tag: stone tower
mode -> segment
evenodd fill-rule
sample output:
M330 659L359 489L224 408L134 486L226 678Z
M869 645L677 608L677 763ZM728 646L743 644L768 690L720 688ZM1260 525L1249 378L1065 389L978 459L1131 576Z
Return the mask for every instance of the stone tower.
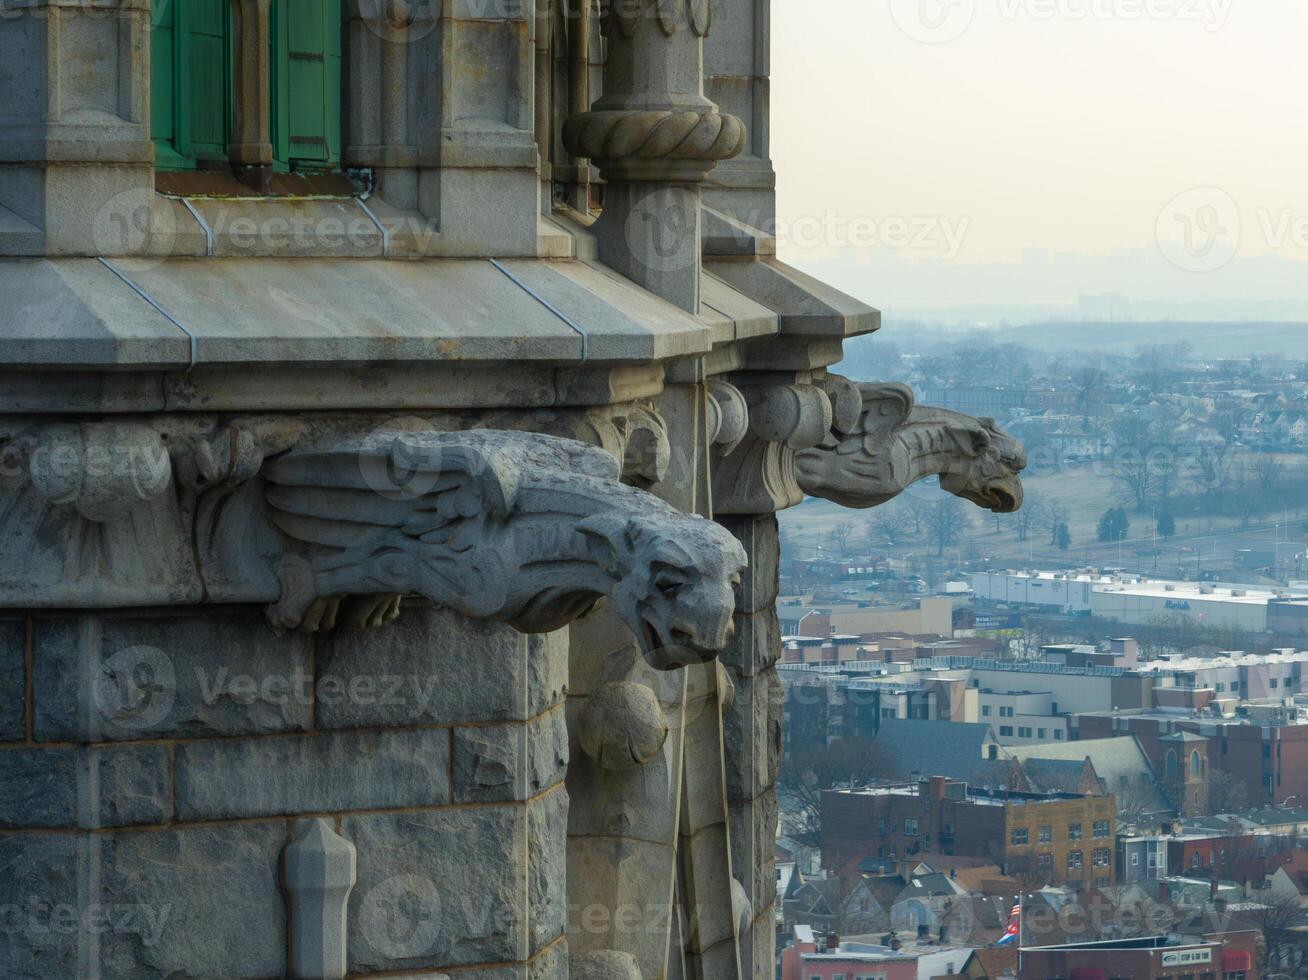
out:
M8 980L365 978L765 980L774 970L776 778L780 741L777 512L814 493L866 508L928 475L983 507L1019 506L1022 450L990 424L918 406L897 384L857 385L831 372L846 338L877 330L879 314L777 259L769 139L768 0L426 0L29 0L0 18L0 638L0 972Z

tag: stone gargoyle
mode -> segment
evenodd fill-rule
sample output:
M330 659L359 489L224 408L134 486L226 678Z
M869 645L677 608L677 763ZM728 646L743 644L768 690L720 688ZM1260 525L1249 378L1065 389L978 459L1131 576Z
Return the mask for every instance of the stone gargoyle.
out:
M271 521L290 542L279 568L283 593L268 615L277 628L329 629L339 616L357 625L374 625L394 616L400 594L417 593L468 616L506 622L526 632L548 632L571 623L607 595L654 667L668 669L714 658L732 638L736 588L747 561L742 547L721 525L683 513L650 494L619 482L620 464L604 451L570 440L536 434L483 430L451 433L389 432L319 448L296 449L263 465Z
M936 475L945 490L989 510L1002 513L1017 511L1024 501L1020 474L1027 462L1023 447L988 418L976 418L949 410L916 405L911 390L905 385L889 383L865 383L857 386L862 396L862 411L849 431L834 428L822 445L796 453L796 471L803 492L852 508L871 508L888 502L915 482Z

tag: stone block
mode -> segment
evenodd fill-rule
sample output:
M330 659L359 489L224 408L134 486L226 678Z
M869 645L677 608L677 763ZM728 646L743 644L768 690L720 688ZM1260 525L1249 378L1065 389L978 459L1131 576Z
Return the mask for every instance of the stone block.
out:
M748 571L743 577L737 605L738 612L753 613L774 607L779 589L780 545L778 522L774 514L761 516L722 516L716 519L733 534L745 548L749 562Z
M569 734L567 728L565 710L559 709L537 718L529 723L527 741L529 763L527 777L528 795L535 795L565 781L570 757Z
M340 631L320 638L318 652L318 725L324 728L433 724L461 724L494 721L525 721L528 716L526 700L526 662L529 639L508 626L471 620L422 602L407 602L399 619L385 628L365 631ZM386 696L350 697L348 692L362 685L365 690L386 692ZM323 696L325 685L347 694L330 698Z
M774 607L755 613L737 613L734 618L736 630L732 640L721 655L721 661L737 676L752 677L775 666L781 655L781 632L777 611Z
M6 788L0 799L0 827L45 829L117 827L135 824L157 824L169 821L172 810L167 747L155 745L114 748L11 749L0 753L0 784Z
M526 726L519 723L453 729L453 740L453 800L457 803L482 803L525 799L527 795L524 775L528 736Z
M86 838L63 834L29 835L0 834L0 975L9 980L79 980L86 975L82 949L89 939L81 913L86 905L80 899L79 884L85 865Z
M0 620L0 742L24 740L25 734L25 703L26 669L25 663L26 625L23 620Z
M558 941L566 932L568 907L567 888L567 840L569 796L560 788L528 805L528 851L529 855L528 904L530 950L533 955L544 947Z
M767 790L752 801L732 804L728 810L733 870L745 888L752 907L757 910L775 899L775 843L778 815L776 796L774 790Z
M357 846L359 881L350 899L350 972L428 970L463 964L525 962L527 914L523 904L527 891L527 823L523 807L471 807L445 811L349 816L342 821L342 834Z
M189 980L264 980L285 975L285 921L277 874L277 858L287 833L281 823L107 835L0 835L0 975L7 980L136 980L143 977L185 977Z
M781 710L784 694L775 669L756 676L737 680L734 702L724 716L723 729L728 797L733 802L750 800L775 783L781 756Z
M277 637L257 610L205 610L202 614L149 617L104 613L72 618L36 618L33 627L33 688L35 737L40 741L89 741L258 734L307 730L311 721L312 687L308 637L293 632Z
M567 695L569 670L569 631L565 629L548 634L534 634L527 637L527 662L528 697L527 712L530 717L534 717L563 702Z
M214 820L275 815L443 805L449 803L449 733L441 728L409 731L343 733L264 739L244 739L189 743L176 746L177 813L180 820Z
M567 941L563 940L541 952L533 959L529 967L527 980L567 980L569 973L568 961L569 951Z
M100 937L100 978L181 977L196 980L265 980L286 975L286 918L284 900L279 884L279 858L288 835L284 821L139 833L127 833L91 839L103 841L99 867L105 904L112 909L136 909L139 932L120 935L115 932Z

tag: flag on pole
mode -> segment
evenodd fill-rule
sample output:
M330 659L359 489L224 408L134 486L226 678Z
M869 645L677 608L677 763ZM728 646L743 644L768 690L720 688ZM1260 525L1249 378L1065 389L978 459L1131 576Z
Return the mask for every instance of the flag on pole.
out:
M1020 933L1021 904L1020 901L1011 908L1010 919L1003 937L999 940L997 945L1007 945L1019 939Z

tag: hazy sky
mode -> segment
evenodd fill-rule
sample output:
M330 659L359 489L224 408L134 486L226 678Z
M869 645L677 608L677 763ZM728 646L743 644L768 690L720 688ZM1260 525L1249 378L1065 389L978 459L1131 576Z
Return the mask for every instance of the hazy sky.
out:
M805 266L867 264L884 254L892 268L910 264L1044 263L1030 248L1100 257L1122 249L1149 249L1189 276L1208 275L1200 291L1232 277L1229 267L1261 255L1308 261L1308 4L1303 0L773 0L773 155L779 175L780 234L785 255Z

